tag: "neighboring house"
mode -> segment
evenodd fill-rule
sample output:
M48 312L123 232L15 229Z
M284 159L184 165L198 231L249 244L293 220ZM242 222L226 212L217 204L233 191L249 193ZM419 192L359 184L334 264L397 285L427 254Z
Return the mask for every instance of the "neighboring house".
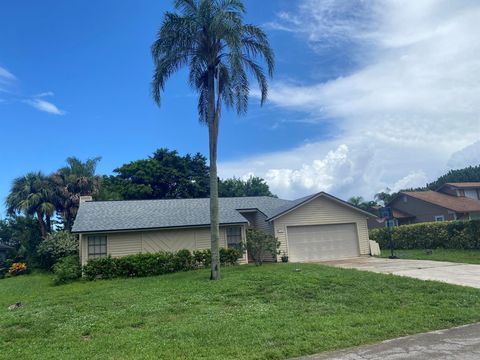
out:
M288 254L290 262L309 261L353 257L370 253L367 223L367 218L373 215L323 192L292 201L269 197L219 198L220 236L220 247L235 247L246 240L246 230L250 228L259 229L276 236L281 244L278 260L283 253ZM145 200L133 201L81 201L72 232L80 234L80 257L83 265L91 258L106 255L119 256L145 252L210 249L210 225L209 198L199 199ZM248 254L245 254L241 262L248 262Z
M480 182L469 182L467 183L447 183L443 185L436 191L407 191L398 193L387 205L392 208L395 225L400 225L427 222L442 221L461 220L480 219ZM373 220L369 220L369 228L381 227L385 226L385 223L379 223Z

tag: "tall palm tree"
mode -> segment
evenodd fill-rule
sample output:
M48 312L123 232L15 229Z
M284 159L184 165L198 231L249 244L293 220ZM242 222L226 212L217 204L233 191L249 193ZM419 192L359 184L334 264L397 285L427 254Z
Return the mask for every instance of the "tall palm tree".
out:
M211 279L215 280L220 278L219 259L219 220L217 163L217 141L222 104L229 108L234 106L238 114L246 113L249 99L249 72L259 84L262 105L267 98L268 84L263 68L255 59L258 58L266 64L269 76L272 76L274 67L274 56L266 35L259 27L242 22L246 10L241 0L175 0L174 5L177 13L167 12L151 49L155 67L152 83L152 94L156 103L160 105L161 93L169 76L184 66L189 67L189 83L198 92L198 110L200 122L208 126L209 138L210 184L211 251L212 255L211 268Z
M73 225L78 209L80 196L95 196L99 190L100 177L95 174L97 165L101 158L88 159L84 162L75 157L70 157L66 159L67 165L59 169L52 176L56 189L56 209L62 220L65 230L70 231Z
M39 224L42 237L45 237L51 230L51 218L55 212L55 191L51 179L40 172L32 172L20 177L14 179L10 193L6 200L7 211L11 214L18 213L23 213L26 215L36 217Z

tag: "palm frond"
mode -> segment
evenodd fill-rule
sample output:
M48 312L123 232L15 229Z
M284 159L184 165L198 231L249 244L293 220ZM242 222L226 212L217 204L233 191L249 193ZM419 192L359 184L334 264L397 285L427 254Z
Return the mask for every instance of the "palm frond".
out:
M194 0L175 0L174 3L174 7L178 10L185 14L192 15L193 15L197 12L198 6L198 1Z
M267 98L268 94L268 82L266 77L261 66L249 58L243 56L242 61L247 69L253 74L256 79L260 89L261 95L261 104L263 104Z
M268 39L264 31L260 28L256 26L252 25L243 25L243 35L242 44L245 49L249 52L249 56L253 57L258 56L262 57L265 61L267 65L269 76L272 77L275 65L274 53L269 44Z
M268 76L272 76L275 64L274 55L264 31L260 27L243 23L243 17L246 11L242 0L175 0L174 3L177 13L167 13L151 49L155 68L152 83L152 95L156 103L160 105L160 96L169 77L183 66L189 66L189 85L198 92L198 111L200 122L208 123L208 104L212 99L208 84L215 76L214 96L215 112L218 116L222 103L227 107L234 107L239 114L247 112L250 88L249 75L257 82L261 92L261 105L265 102L268 95L268 82L262 66L265 63Z

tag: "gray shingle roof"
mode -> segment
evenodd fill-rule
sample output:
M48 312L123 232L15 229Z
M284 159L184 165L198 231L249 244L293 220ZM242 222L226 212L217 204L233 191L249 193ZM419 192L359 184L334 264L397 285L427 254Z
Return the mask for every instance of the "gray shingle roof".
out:
M99 201L81 203L78 212L72 231L79 233L124 230L182 227L210 225L209 198L200 199L139 200L127 201ZM238 210L245 209L257 209L263 213L269 218L278 213L278 209L291 205L296 202L270 197L238 197L234 198L219 198L219 210L220 224L246 223L247 221Z
M301 204L317 196L319 194L314 194L308 196L297 199L289 202L277 208L273 213L268 216L268 219L274 218L279 216L280 215Z
M77 233L145 229L203 226L210 225L209 198L195 199L144 200L83 202L80 205L72 231ZM375 216L327 193L321 192L291 201L266 196L256 197L236 197L219 199L219 216L220 224L246 223L247 219L241 215L240 210L257 209L267 216L267 220L276 218L310 200L319 196L323 196L369 216Z

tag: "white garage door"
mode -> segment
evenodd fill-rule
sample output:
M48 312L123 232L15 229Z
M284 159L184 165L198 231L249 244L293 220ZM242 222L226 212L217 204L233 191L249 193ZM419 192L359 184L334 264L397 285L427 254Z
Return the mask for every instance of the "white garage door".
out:
M289 256L289 260L293 262L312 261L354 257L359 255L359 243L355 224L333 224L330 225L296 226L287 228Z

